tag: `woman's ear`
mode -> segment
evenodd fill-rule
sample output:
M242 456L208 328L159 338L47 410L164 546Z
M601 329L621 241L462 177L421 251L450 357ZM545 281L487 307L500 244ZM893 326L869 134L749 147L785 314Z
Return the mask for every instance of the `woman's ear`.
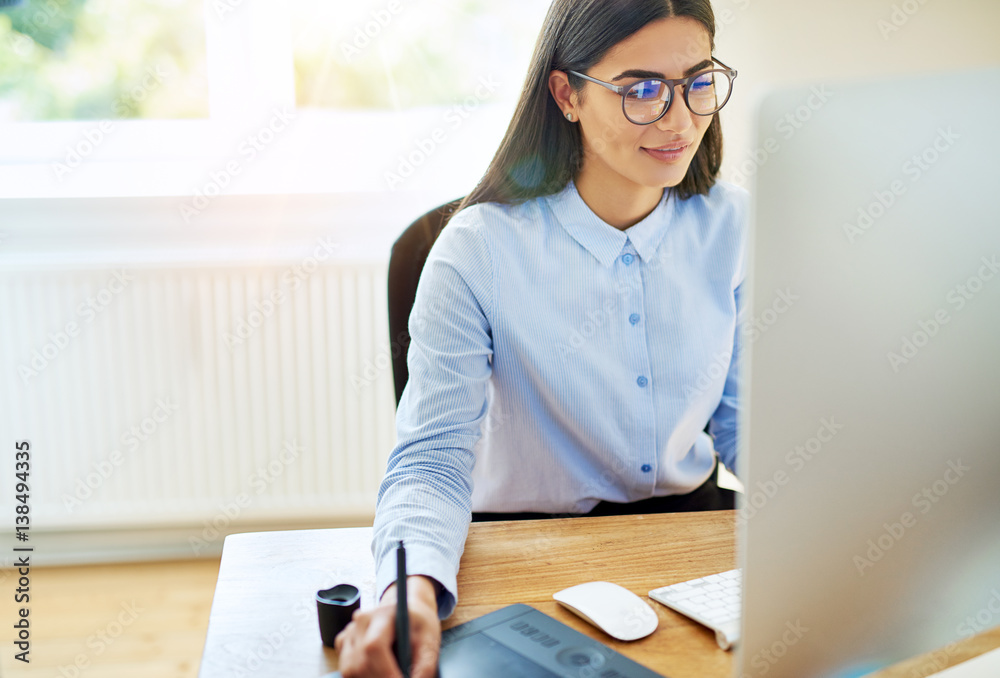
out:
M552 70L549 75L548 86L551 93L556 103L562 111L564 118L567 114L572 115L572 120L579 120L579 115L577 110L578 104L578 96L569 83L567 73L559 70Z

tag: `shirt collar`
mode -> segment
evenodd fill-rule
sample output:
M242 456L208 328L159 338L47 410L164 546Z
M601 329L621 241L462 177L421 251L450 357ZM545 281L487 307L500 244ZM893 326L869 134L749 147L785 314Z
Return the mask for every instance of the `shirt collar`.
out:
M604 221L592 211L579 194L574 181L570 180L562 191L544 198L558 221L571 236L605 266L611 266L622 251L627 241L631 242L639 256L645 261L652 260L670 222L673 211L675 199L670 199L671 190L665 190L659 204L643 220L624 230L618 229Z

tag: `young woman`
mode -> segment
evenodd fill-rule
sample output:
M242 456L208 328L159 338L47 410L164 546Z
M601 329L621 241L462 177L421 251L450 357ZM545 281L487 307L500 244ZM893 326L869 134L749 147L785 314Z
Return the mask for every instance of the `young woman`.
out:
M728 99L736 73L714 57L714 16L707 0L555 0L546 18L515 115L488 172L439 236L423 270L410 320L409 379L397 412L398 439L379 493L373 546L381 604L359 614L337 640L343 676L401 676L393 657L396 543L407 544L414 678L433 677L440 643L440 621L452 613L457 599L456 576L471 518L715 509L733 507L732 495L714 482L718 459L731 468L735 464L739 339L737 315L742 281L747 193L716 180L721 160L721 132L717 112Z

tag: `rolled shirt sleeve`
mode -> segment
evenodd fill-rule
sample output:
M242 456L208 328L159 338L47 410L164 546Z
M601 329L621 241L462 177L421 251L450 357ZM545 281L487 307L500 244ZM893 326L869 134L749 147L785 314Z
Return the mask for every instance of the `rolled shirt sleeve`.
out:
M451 615L457 602L457 573L471 518L472 471L475 463L473 448L481 435L481 425L488 408L486 391L492 368L492 339L490 319L493 281L491 258L485 241L472 221L463 218L474 206L456 215L435 241L421 275L409 321L411 340L407 356L409 378L396 412L397 442L389 456L387 471L378 491L372 548L376 564L376 584L379 597L396 578L394 550L400 539L407 548L407 574L428 576L439 582L438 605L440 619Z
M741 283L734 292L734 301L740 317L735 329L733 355L728 369L721 399L709 422L709 432L713 437L715 449L722 463L732 471L736 471L738 444L737 432L740 401L743 340L743 325L742 318L744 314Z
M742 402L742 373L745 349L749 347L747 336L747 317L748 301L745 296L747 261L748 224L750 205L748 192L736 192L731 227L736 231L739 244L733 286L733 310L735 314L735 322L732 357L728 368L720 401L709 421L709 432L714 440L714 446L721 462L729 469L735 473L738 454L738 433L740 406Z

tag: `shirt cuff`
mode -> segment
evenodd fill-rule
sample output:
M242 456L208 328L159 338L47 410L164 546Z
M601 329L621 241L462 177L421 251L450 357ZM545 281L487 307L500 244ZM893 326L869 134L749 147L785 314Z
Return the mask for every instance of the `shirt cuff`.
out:
M419 553L416 548L407 546L407 574L427 576L434 580L437 593L436 599L439 619L444 620L452 614L457 604L457 581L455 572L449 572L452 568L445 563L438 554L431 552ZM396 581L396 558L386 558L376 570L376 599L380 600L386 589Z

